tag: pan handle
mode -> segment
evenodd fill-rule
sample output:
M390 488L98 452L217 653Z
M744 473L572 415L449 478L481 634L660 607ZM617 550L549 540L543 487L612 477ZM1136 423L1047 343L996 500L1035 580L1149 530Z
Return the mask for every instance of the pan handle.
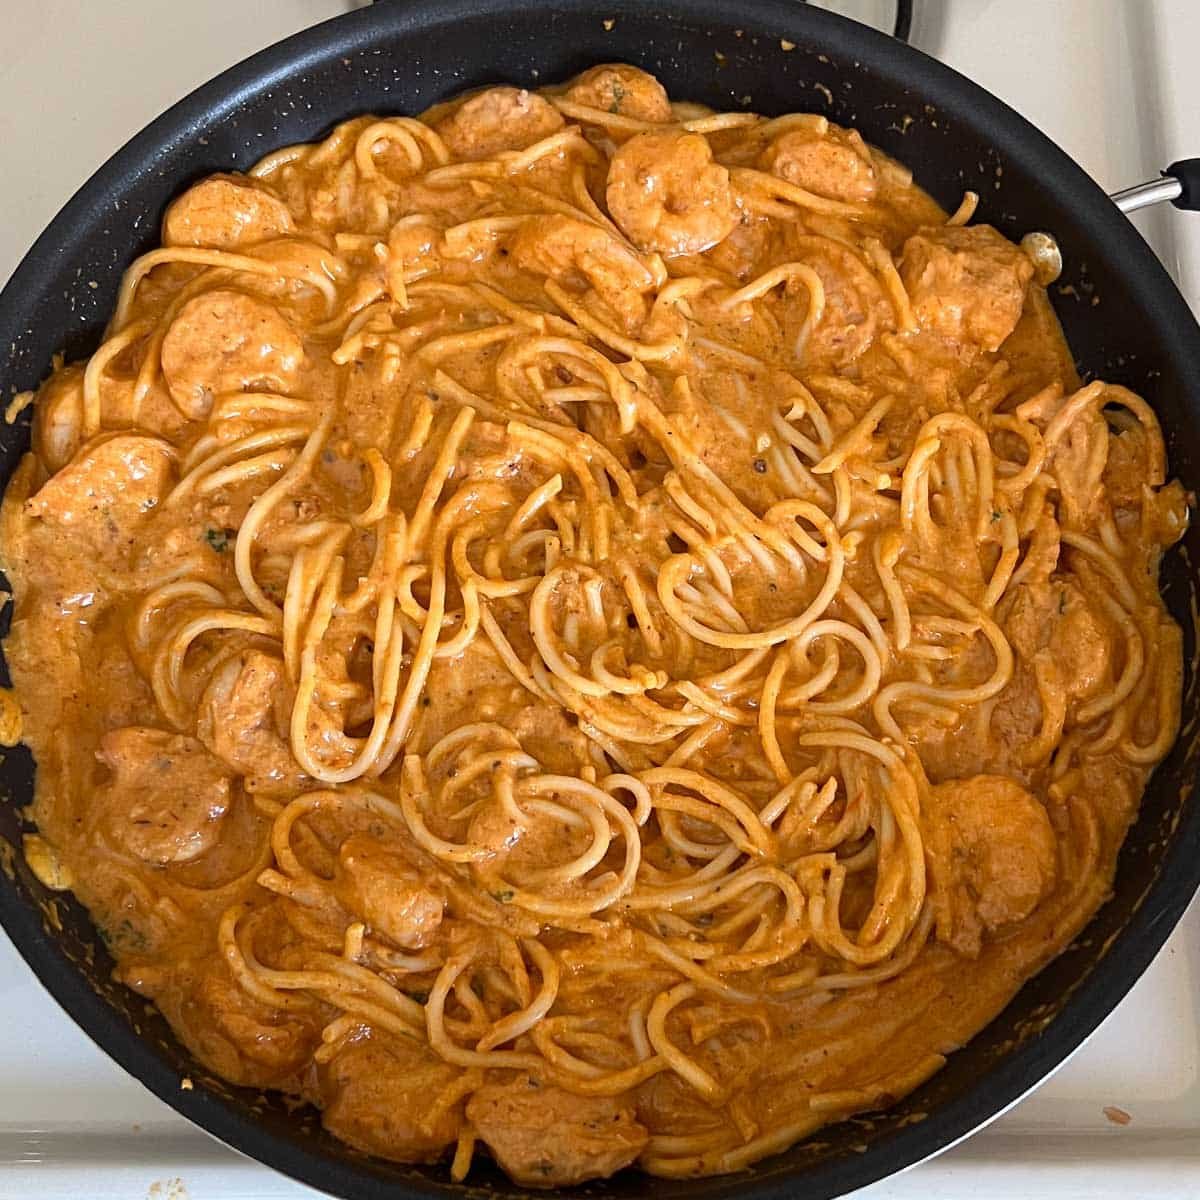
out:
M1200 157L1175 162L1161 172L1161 177L1111 194L1111 198L1120 210L1127 214L1148 206L1168 201L1181 210L1200 211Z

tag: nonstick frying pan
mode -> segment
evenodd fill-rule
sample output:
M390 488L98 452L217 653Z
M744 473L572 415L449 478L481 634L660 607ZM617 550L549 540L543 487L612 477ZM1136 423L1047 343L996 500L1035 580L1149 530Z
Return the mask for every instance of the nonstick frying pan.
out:
M803 108L827 114L913 167L918 182L951 209L968 187L982 195L979 217L1015 238L1031 230L1050 230L1061 244L1066 272L1051 294L1083 373L1126 385L1151 399L1165 428L1172 470L1192 490L1200 485L1200 329L1157 259L1099 187L1035 128L967 79L901 43L832 14L785 0L672 0L661 6L630 1L399 0L341 16L263 52L191 94L120 150L78 193L37 242L0 296L0 395L33 387L49 370L52 353L85 356L98 342L125 264L154 244L165 203L198 176L249 165L276 146L319 137L341 118L364 111L410 114L463 89L500 81L530 85L559 80L599 61L626 60L658 74L672 96L771 114ZM900 1170L961 1139L1033 1088L1086 1038L1135 982L1176 924L1200 880L1200 809L1195 782L1200 720L1192 610L1200 528L1194 526L1163 567L1167 601L1184 628L1186 669L1182 735L1153 778L1120 859L1113 896L1077 942L1023 989L991 1025L951 1058L943 1071L890 1111L842 1123L738 1176L651 1184L632 1171L578 1191L601 1198L653 1194L673 1198L837 1196ZM226 1143L310 1185L359 1200L466 1193L439 1167L403 1167L358 1155L323 1132L315 1112L292 1112L279 1098L217 1082L189 1057L154 1010L110 979L111 961L86 912L70 897L48 893L27 870L20 848L35 770L30 754L18 748L0 763L0 922L48 991L110 1056L181 1113ZM28 443L28 414L14 425L0 425L0 482L6 481ZM521 1190L482 1164L469 1181L506 1196Z

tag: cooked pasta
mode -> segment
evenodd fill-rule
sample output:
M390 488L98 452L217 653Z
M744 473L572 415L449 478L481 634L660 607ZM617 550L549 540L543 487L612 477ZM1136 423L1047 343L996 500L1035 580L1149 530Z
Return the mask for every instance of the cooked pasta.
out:
M897 163L822 117L712 113L672 102L656 79L630 66L601 66L542 94L497 86L412 117L347 120L320 143L279 150L248 173L199 181L166 211L161 245L130 266L105 340L88 362L56 368L34 401L33 443L3 501L3 557L16 599L7 653L39 771L30 862L90 908L125 984L154 1001L198 1060L222 1078L311 1100L338 1138L391 1160L445 1162L460 1181L481 1148L523 1186L569 1185L632 1165L666 1177L737 1171L847 1115L887 1105L929 1077L1079 931L1104 898L1147 777L1176 737L1182 642L1157 592L1158 559L1188 520L1152 407L1120 386L1079 380L1032 259L961 205L949 219Z

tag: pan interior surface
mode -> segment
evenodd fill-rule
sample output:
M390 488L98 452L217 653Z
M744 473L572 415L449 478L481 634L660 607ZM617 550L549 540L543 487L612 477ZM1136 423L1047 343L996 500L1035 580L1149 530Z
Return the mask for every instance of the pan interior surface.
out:
M664 14L631 0L602 7L575 0L526 7L491 0L377 5L321 25L235 68L170 111L111 160L54 221L0 297L3 395L37 386L56 352L77 359L95 348L127 263L156 243L159 221L169 199L198 176L248 166L274 148L319 137L340 119L363 111L412 114L467 88L501 82L537 87L605 61L628 61L658 75L669 92L722 110L815 111L859 129L865 138L913 168L917 182L951 210L968 187L981 194L979 218L1013 238L1033 229L1053 232L1067 267L1052 297L1082 372L1128 386L1151 400L1163 424L1173 473L1192 491L1200 487L1200 330L1142 240L1082 172L1020 118L952 72L896 42L827 13L773 0L747 0L732 19L719 0L685 0ZM886 1113L847 1121L740 1175L689 1181L654 1180L654 1193L668 1197L839 1195L890 1174L954 1142L1019 1098L1068 1055L1131 987L1184 910L1200 876L1200 819L1193 786L1200 747L1193 588L1200 533L1194 526L1164 566L1164 594L1185 635L1184 718L1180 740L1151 783L1122 853L1113 897L1073 946L1025 987L1005 1011L929 1082ZM165 1100L225 1142L313 1186L344 1196L450 1195L487 1189L499 1195L524 1194L497 1171L480 1167L468 1187L450 1185L444 1166L408 1167L365 1158L325 1133L313 1112L295 1112L279 1098L210 1078L180 1047L157 1012L110 980L111 961L87 914L71 897L49 893L29 872L20 849L34 774L30 754L17 748L0 765L6 803L0 806L0 920L52 994L107 1052ZM0 472L6 481L28 444L28 416L0 429ZM644 1194L647 1179L628 1172L577 1193L612 1197Z

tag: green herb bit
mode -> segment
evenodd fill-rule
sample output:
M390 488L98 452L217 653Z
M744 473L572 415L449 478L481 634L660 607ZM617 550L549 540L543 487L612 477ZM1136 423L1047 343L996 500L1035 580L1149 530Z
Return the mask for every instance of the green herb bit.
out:
M114 951L122 950L138 953L144 952L148 946L146 935L126 917L113 927L99 926L99 932L102 939L109 948Z
M229 528L218 529L214 528L208 528L204 536L206 541L215 552L223 553L228 549L230 542L236 539L236 530Z

